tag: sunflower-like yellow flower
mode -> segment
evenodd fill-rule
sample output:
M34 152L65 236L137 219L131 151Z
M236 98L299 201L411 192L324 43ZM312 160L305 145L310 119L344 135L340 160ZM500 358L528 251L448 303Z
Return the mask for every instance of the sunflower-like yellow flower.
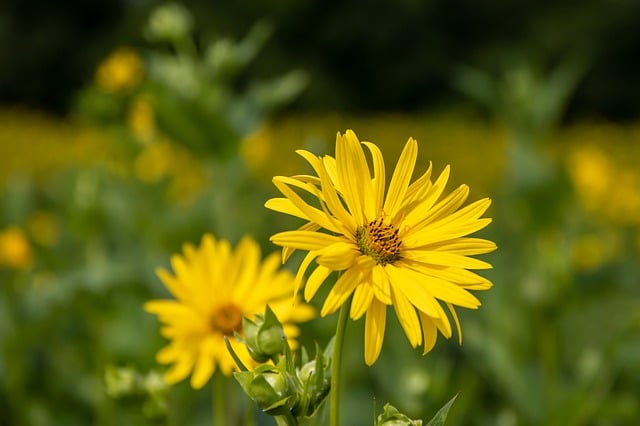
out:
M455 322L461 342L461 331L454 305L474 309L481 304L468 290L484 290L493 286L490 281L468 270L492 268L490 264L469 256L491 252L497 247L492 241L465 236L486 227L492 219L481 217L490 205L490 200L486 198L462 207L469 194L469 187L463 184L448 195L442 196L449 176L449 165L434 182L431 182L431 164L423 175L411 183L418 147L415 139L409 139L402 152L385 194L385 166L381 152L374 143L360 142L353 131L348 130L345 135L337 135L335 157L327 156L319 157L305 150L297 151L311 166L318 176L302 175L290 177L277 176L272 181L285 198L272 198L265 203L267 208L304 219L308 222L297 230L277 233L270 240L283 247L283 262L297 249L308 251L296 275L296 291L301 284L305 273L312 261L318 263L305 284L304 297L309 301L332 271L342 271L323 304L321 316L332 314L353 295L349 316L355 320L366 314L364 358L367 364L372 365L379 356L384 337L387 306L392 305L412 346L423 344L425 355L435 344L438 329L448 339L452 334L452 326L443 306L447 308ZM303 191L318 199L318 206L309 205L296 191ZM372 174L362 144L371 154Z
M106 58L99 66L95 74L95 79L99 87L108 92L113 93L121 92L129 90L135 87L141 80L144 72L142 61L136 51L127 47L122 47L117 49Z
M174 364L165 375L165 381L170 384L177 383L192 373L190 381L192 388L199 389L205 385L217 368L225 375L230 375L236 366L226 347L224 337L228 337L232 347L246 365L254 365L246 347L235 339L234 333L242 334L242 318L255 319L255 314L264 313L267 303L281 322L290 345L295 346L294 338L298 336L299 330L294 323L308 320L314 316L314 308L304 303L292 303L291 296L294 286L294 276L289 271L279 270L280 256L274 252L262 261L259 246L256 241L249 237L242 238L234 251L227 240L216 240L209 233L202 238L200 248L185 243L182 254L174 255L171 260L174 275L164 269L158 269L157 274L177 300L151 300L143 306L148 312L156 314L164 325L161 330L162 335L172 342L157 353L157 361L163 364Z

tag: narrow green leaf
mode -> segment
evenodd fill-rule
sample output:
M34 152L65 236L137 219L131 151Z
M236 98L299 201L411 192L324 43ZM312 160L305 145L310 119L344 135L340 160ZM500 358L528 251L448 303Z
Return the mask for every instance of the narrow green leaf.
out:
M443 426L447 417L449 411L453 403L457 399L458 393L452 399L443 406L429 422L426 426Z

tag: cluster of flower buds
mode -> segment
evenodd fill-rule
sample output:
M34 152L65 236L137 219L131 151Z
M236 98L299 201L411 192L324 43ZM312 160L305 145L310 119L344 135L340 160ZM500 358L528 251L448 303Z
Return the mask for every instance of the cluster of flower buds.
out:
M109 364L106 368L104 377L106 394L110 397L115 399L128 401L137 404L142 402L142 411L145 417L149 419L158 419L167 416L167 398L169 390L169 386L164 381L160 373L152 371L145 375L130 367L117 367Z
M303 347L300 352L300 363L298 367L286 341L282 326L271 309L267 306L265 314L259 315L252 321L245 318L243 324L244 336L238 336L245 344L254 360L263 364L250 371L239 359L229 344L228 348L240 370L233 374L245 392L266 414L273 415L278 425L294 426L312 424L322 424L322 405L330 391L330 378L331 344L324 352L316 345L315 358L311 359Z

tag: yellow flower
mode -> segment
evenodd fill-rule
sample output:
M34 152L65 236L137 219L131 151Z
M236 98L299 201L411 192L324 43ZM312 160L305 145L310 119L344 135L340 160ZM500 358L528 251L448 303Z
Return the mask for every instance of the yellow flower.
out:
M256 241L248 237L243 238L234 251L226 240L216 240L208 234L202 238L201 247L185 244L182 255L173 255L171 262L175 275L164 269L158 269L157 274L177 300L152 300L143 305L148 312L156 314L164 325L160 333L172 341L156 355L159 363L173 365L165 375L166 382L172 384L180 381L191 374L191 387L198 389L206 384L217 368L225 375L230 375L235 368L235 364L226 347L223 337L228 337L233 348L247 366L254 365L245 346L239 343L234 337L234 332L242 334L242 316L253 319L257 313L264 313L266 305L269 305L282 323L290 344L296 345L291 339L296 338L300 330L292 323L309 320L314 314L313 307L303 303L292 303L291 299L294 283L294 276L286 270L278 270L279 256L275 252L261 262L260 248Z
M132 48L122 47L116 50L101 63L98 68L95 75L96 83L103 89L108 92L114 93L129 90L136 86L142 78L143 70L142 60Z
M136 138L143 143L149 143L154 137L156 131L156 127L153 108L152 104L148 96L137 96L132 102L129 109L127 119L129 127Z
M33 259L33 255L30 243L22 230L15 226L11 226L0 232L0 265L6 265L6 266L18 269L23 269L31 266Z
M296 249L308 250L296 277L296 290L310 264L314 260L318 265L309 276L304 289L304 299L310 300L332 271L343 271L328 295L321 310L322 316L333 313L353 295L349 316L355 320L366 314L364 358L367 364L372 365L379 356L384 337L387 305L393 307L412 346L423 344L425 354L434 347L438 330L448 339L452 333L452 327L442 304L447 307L456 325L461 341L461 331L454 305L474 309L481 304L468 290L484 290L491 287L492 282L468 270L491 268L490 264L468 256L491 252L497 247L489 240L464 237L489 225L491 218L480 218L490 205L490 199L482 199L462 208L470 189L463 184L446 197L442 195L449 176L448 165L435 181L431 182L431 167L418 179L410 184L417 156L417 141L409 139L402 152L385 195L385 165L379 148L371 142L360 142L353 131L348 130L344 136L337 134L335 158L330 156L318 157L307 151L297 152L311 164L317 176L300 175L292 177L277 176L272 181L285 197L267 200L267 208L309 221L297 230L278 233L271 238L274 243L283 247L283 261ZM316 208L305 201L294 189L308 192L319 200ZM373 168L372 176L362 145L370 151Z

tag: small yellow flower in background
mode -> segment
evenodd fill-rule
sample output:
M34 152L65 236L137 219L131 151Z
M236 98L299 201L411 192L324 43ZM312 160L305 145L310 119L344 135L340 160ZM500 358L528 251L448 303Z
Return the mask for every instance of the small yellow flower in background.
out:
M158 138L146 144L136 158L133 165L135 174L141 181L154 183L165 179L169 179L168 196L173 201L188 201L201 190L205 183L206 179L202 163L187 149L164 138Z
M116 50L107 57L99 66L95 74L96 83L104 90L108 92L115 93L129 90L135 87L139 83L142 78L143 72L143 65L141 60L137 53L132 49L127 47L121 47Z
M226 240L216 240L209 233L203 237L200 247L185 243L182 255L174 255L171 260L174 275L162 268L156 272L169 291L175 296L176 300L155 300L144 303L145 310L158 316L163 325L160 333L172 342L157 354L157 361L163 364L174 364L164 376L167 383L172 384L180 381L191 374L191 386L196 389L203 388L217 368L225 375L230 375L235 368L235 364L226 347L224 337L228 337L233 348L247 366L255 366L245 346L234 339L234 332L242 334L242 316L254 319L256 314L264 313L267 303L283 324L285 333L291 346L295 347L295 339L300 331L294 323L309 320L314 316L314 308L301 302L293 303L291 296L294 286L294 276L288 271L278 269L281 257L274 252L262 262L259 245L250 237L243 238L234 251Z
M129 108L127 119L129 127L136 138L143 143L149 143L155 137L156 129L155 118L152 103L148 96L137 96L132 102Z
M243 141L240 146L240 152L241 156L249 167L251 169L255 172L265 165L269 159L272 151L272 137L271 133L267 127L263 127L248 135Z
M15 226L11 226L3 230L0 230L0 264L9 267L17 269L24 269L30 266L33 261L33 255L31 246L23 230Z
M486 198L462 207L469 194L469 187L463 184L445 197L443 192L449 176L448 165L435 181L431 181L431 167L419 178L411 183L419 145L414 139L409 139L400 156L388 188L385 193L385 165L379 148L371 142L360 142L353 131L348 130L344 136L337 134L335 158L330 156L319 157L305 150L297 151L311 166L318 176L302 175L290 177L277 176L272 181L285 197L267 200L267 208L307 220L299 230L278 233L271 238L274 243L283 247L283 261L296 249L308 251L297 274L296 286L300 285L305 272L313 260L318 264L305 283L304 298L309 301L332 271L343 271L328 295L321 310L322 316L333 313L353 295L349 316L355 320L365 315L365 362L371 366L378 358L384 338L387 306L392 306L412 346L423 344L425 355L435 344L438 329L448 339L452 334L451 323L442 305L446 306L456 325L461 342L461 331L454 305L474 309L481 304L468 290L484 290L491 287L491 281L468 270L492 268L490 264L468 256L491 252L497 247L492 241L466 236L487 226L492 219L481 217L490 205L490 200ZM295 190L303 191L318 199L319 206L309 205ZM371 153L373 169L372 175L362 145Z

